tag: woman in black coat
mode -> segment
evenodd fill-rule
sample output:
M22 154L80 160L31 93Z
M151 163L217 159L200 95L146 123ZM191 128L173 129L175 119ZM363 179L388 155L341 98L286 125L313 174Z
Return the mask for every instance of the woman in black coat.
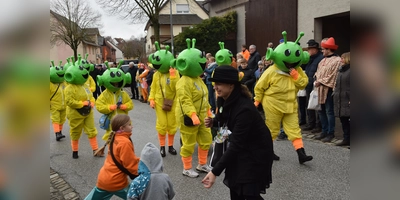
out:
M270 132L255 107L251 99L251 95L246 86L240 84L237 70L230 66L220 66L215 69L210 81L215 82L214 88L218 95L217 102L217 107L218 111L215 119L208 118L204 120L207 127L220 125L222 127L226 126L232 132L229 136L229 145L227 149L220 159L202 181L206 188L210 188L214 183L216 178L225 170L225 177L223 182L230 190L231 199L264 199L260 196L260 192L264 194L266 189L272 181L271 174L273 151L273 145Z
M339 117L342 125L343 135L343 141L337 144L337 146L346 146L350 145L350 52L342 54L341 59L342 57L342 65L339 70L337 77L333 94L334 102L334 112L336 117Z

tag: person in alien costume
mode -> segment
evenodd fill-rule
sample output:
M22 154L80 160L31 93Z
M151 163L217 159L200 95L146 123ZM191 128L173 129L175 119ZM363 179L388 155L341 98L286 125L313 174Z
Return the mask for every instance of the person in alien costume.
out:
M174 56L169 50L170 47L167 45L165 50L161 50L158 42L156 40L155 44L157 51L149 56L149 61L157 71L153 74L153 80L151 86L150 97L149 95L150 107L155 109L157 118L156 123L156 129L158 133L158 137L160 146L160 152L162 157L166 157L165 146L166 135L168 135L168 152L175 156L177 153L173 147L174 137L177 130L177 125L175 117L176 100L176 84L180 78L179 74L174 68L170 68L170 64L173 59L174 61ZM171 105L164 105L164 100L167 104Z
M123 90L124 84L131 84L131 76L129 73L125 74L120 68L123 62L124 61L120 61L119 65L115 68L110 68L106 60L105 65L107 66L107 70L100 76L99 74L97 77L97 81L99 86L103 86L106 88L96 100L96 108L100 113L105 114L110 114L110 119L117 114L125 114L127 115L129 111L133 109L134 105L128 94ZM111 124L106 131L102 138L103 140L107 141L111 131Z
M64 77L68 84L64 91L65 93L65 101L67 106L67 110L66 114L69 122L70 130L71 143L73 154L73 158L76 159L78 158L79 140L83 130L87 134L91 147L94 153L98 148L98 144L96 139L97 133L94 122L94 114L92 108L94 107L95 101L91 91L85 83L89 77L89 73L83 66L79 65L70 65L66 71ZM79 59L77 63L82 63Z
M229 67L232 63L233 54L232 53L230 50L224 48L224 42L219 42L220 49L215 55L216 62L218 66L227 65L229 65Z
M88 54L85 55L85 59L81 59L81 55L79 53L78 55L78 61L75 62L75 65L80 65L84 67L89 73L93 71L94 69L94 64L90 64L87 60ZM93 93L96 89L96 84L94 80L90 75L85 83L90 89ZM79 61L80 59L80 63L78 63Z
M64 94L64 90L66 86L64 79L65 69L61 66L62 62L61 60L59 66L55 66L53 61L51 61L52 65L50 68L50 107L51 119L56 138L56 141L59 141L66 136L62 134L63 123L64 124L66 120L66 105L64 99L65 99Z
M172 65L179 71L182 76L176 85L176 96L179 98L175 110L177 121L179 121L182 144L180 154L182 158L183 166L183 175L191 177L197 177L200 175L192 169L192 154L193 154L196 142L198 143L198 161L199 163L196 169L202 172L209 172L210 168L207 164L207 157L209 148L212 142L212 138L210 129L205 127L204 120L207 117L211 117L212 115L208 101L208 90L202 79L199 77L204 71L206 63L205 53L195 48L196 39L192 39L192 46L190 39L186 39L188 49L182 50L177 59L172 61ZM184 116L186 116L186 121Z
M308 52L303 52L301 47L297 43L304 34L302 31L295 42L287 41L286 35L287 35L286 31L283 31L284 42L277 46L273 51L272 47L268 49L266 55L266 60L273 60L274 64L267 69L262 75L256 85L254 91L255 92L254 103L257 108L261 101L265 114L266 124L270 130L273 141L278 135L282 124L284 130L298 154L299 163L302 164L313 159L313 156L307 156L303 147L303 144L301 132L298 121L298 113L297 94L298 90L304 89L308 83L308 78L300 66L309 62L309 56ZM274 157L280 158L279 157L274 154Z

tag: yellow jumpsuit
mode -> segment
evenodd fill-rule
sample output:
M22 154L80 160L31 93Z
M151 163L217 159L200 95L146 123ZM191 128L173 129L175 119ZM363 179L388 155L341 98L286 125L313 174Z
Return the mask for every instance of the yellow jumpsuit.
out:
M81 85L69 84L65 89L65 98L67 106L67 112L66 114L69 122L70 130L70 134L72 145L73 151L77 151L77 145L83 129L87 135L90 141L93 150L97 150L97 143L96 138L97 134L97 130L94 123L94 115L93 108L88 116L82 116L76 109L83 108L83 101L89 100L93 104L96 102L89 87L85 84Z
M107 89L103 91L96 101L96 108L99 112L103 114L107 114L111 113L110 119L117 114L124 114L128 115L128 112L133 109L134 106L132 101L127 93L122 89L121 89L114 93ZM122 100L122 104L127 106L128 107L124 110L119 109L113 110L115 111L110 110L110 105L116 105L120 96ZM111 123L109 127L106 131L102 138L103 140L107 141L109 136L111 132Z
M184 169L188 169L191 168L192 154L193 154L196 142L198 143L198 156L199 164L203 165L207 163L207 156L208 150L212 142L212 137L210 128L205 128L204 119L207 117L210 106L208 102L208 91L206 86L200 77L196 77L182 76L176 85L176 95L178 98L177 104L175 108L176 117L180 128L182 143L180 154L184 163ZM184 126L183 113L190 117L192 113L196 113L200 120L200 125L188 127L190 126Z
M177 106L176 95L176 83L181 79L177 71L175 77L176 78L171 78L169 73L165 73L163 74L158 71L156 71L153 76L153 79L150 93L149 100L155 100L155 108L157 118L156 123L156 130L160 135L165 136L168 132L168 135L175 135L177 130L177 126L175 114L176 104ZM172 105L171 111L166 111L162 110L163 100L164 98L173 99L174 103ZM160 145L164 144L163 141L160 141ZM170 144L173 144L173 141L169 141Z
M91 89L89 90L93 93L96 89L96 84L93 78L89 75L89 76L86 82L85 81L85 85L86 85Z
M53 126L54 132L58 132L62 130L62 127L66 120L66 106L64 92L65 86L66 88L65 82L59 83L54 83L50 82L50 99L53 95L53 97L50 101L50 105L51 119ZM58 86L58 91L57 89Z
M279 70L275 64L267 69L261 76L254 89L255 96L254 99L262 104L265 114L266 124L270 130L273 140L278 136L282 122L284 131L287 135L289 140L302 139L301 130L298 123L298 111L297 94L298 90L304 89L308 83L308 77L300 67L295 68L297 69L299 75L297 80L295 80L288 74Z

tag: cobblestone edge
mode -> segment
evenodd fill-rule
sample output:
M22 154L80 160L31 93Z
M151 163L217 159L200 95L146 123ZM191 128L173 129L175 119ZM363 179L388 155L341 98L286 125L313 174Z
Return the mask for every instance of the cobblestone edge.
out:
M81 200L80 196L79 195L75 190L75 189L70 186L58 173L51 168L50 169L50 200Z

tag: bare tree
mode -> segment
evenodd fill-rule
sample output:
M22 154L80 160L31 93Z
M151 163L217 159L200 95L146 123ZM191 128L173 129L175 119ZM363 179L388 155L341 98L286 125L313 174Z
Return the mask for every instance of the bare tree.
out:
M83 0L51 0L50 5L50 12L57 20L50 24L51 38L50 40L51 44L55 44L59 42L63 42L69 46L73 49L75 59L77 59L77 50L79 45L84 41L89 41L97 43L96 41L91 41L92 39L88 36L87 31L88 28L96 28L101 27L101 14L93 10L90 6L87 1Z
M145 23L148 19L154 28L155 41L159 41L160 31L159 17L159 13L162 7L166 3L170 0L96 0L98 4L99 4L106 10L110 12L114 15L118 15L125 19L129 20L133 23Z
M132 39L119 44L118 45L118 46L122 51L124 55L127 59L136 58L140 58L144 55L144 40L142 39Z

